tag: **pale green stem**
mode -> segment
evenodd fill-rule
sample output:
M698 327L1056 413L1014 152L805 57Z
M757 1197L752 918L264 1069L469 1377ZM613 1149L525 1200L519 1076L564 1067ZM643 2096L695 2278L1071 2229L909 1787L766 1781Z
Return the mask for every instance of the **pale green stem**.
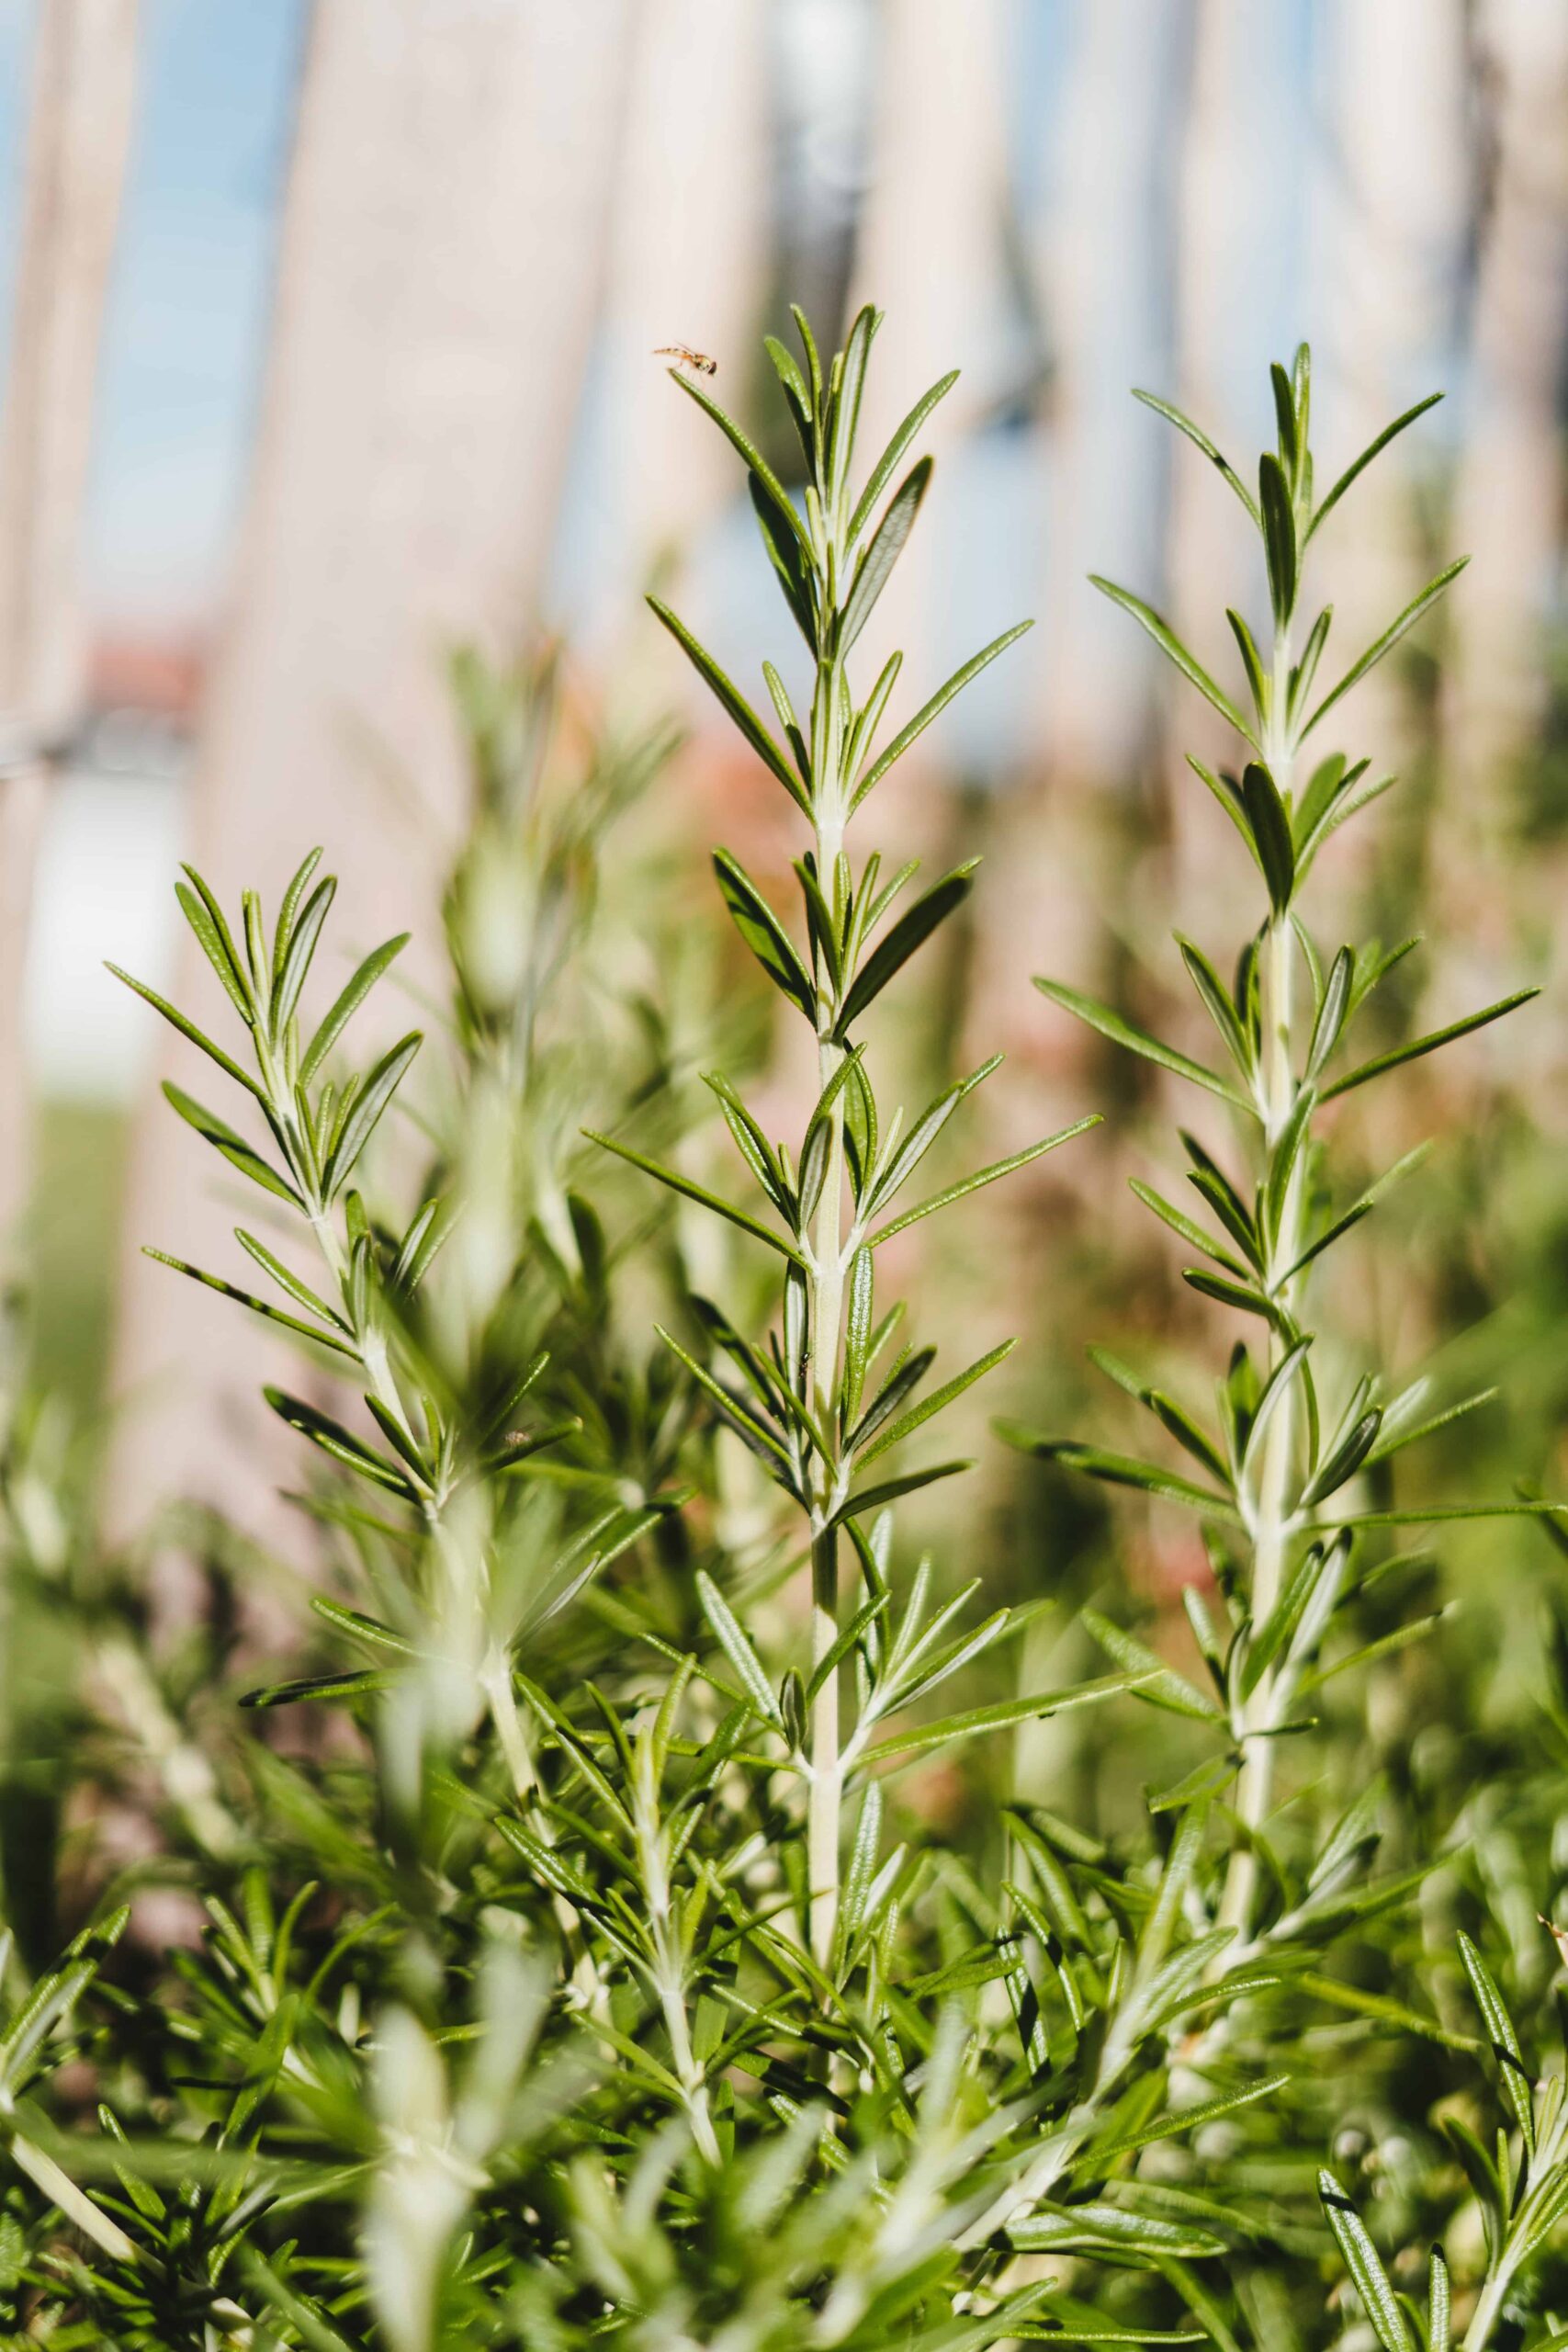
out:
M367 1381L376 1398L412 1443L416 1442L392 1369L385 1335L376 1329L354 1334ZM346 1295L348 1266L342 1244L329 1214L310 1215L310 1222L323 1259L342 1294Z
M812 1704L807 1850L811 1949L819 1967L829 1965L836 1936L840 1863L840 1817L842 1780L837 1673L827 1674ZM837 1531L815 1532L812 1542L812 1654L814 1667L819 1665L838 1636Z
M520 1808L526 1806L534 1792L536 1775L525 1726L517 1705L510 1658L497 1647L490 1651L479 1679Z
M1234 1929L1242 1947L1249 1936L1259 1872L1253 1840L1261 1832L1271 1804L1279 1676L1266 1670L1246 1704L1242 1719L1243 1759L1235 1807L1247 1837L1231 1853L1216 1924ZM1283 1589L1290 1533L1290 1486L1296 1448L1296 1390L1294 1383L1273 1414L1265 1436L1255 1508L1250 1612L1255 1627L1266 1623ZM1271 1159L1292 1114L1297 1091L1291 1050L1293 1001L1294 942L1288 914L1276 913L1265 939L1260 977L1264 1062L1265 1153ZM1275 779L1282 793L1289 791L1293 752L1282 718L1290 658L1288 635L1282 629L1275 637L1272 704L1276 718L1268 746ZM1303 1247L1304 1152L1298 1152L1282 1208L1276 1261L1281 1268L1292 1264ZM1269 1368L1274 1370L1285 1350L1281 1339L1271 1332ZM1283 1306L1293 1304L1294 1283L1280 1295Z
M721 2160L704 2071L695 2059L686 2007L684 1980L677 1937L672 1934L668 1872L660 1838L657 1794L649 1774L639 1770L636 1806L636 1838L649 1914L660 2000L678 2077L696 2145L705 2160L717 2166Z
M829 1114L830 1139L827 1170L813 1238L810 1332L814 1409L825 1429L836 1395L844 1281L841 1216L843 1180L842 1093ZM818 1052L818 1086L825 1090L843 1058L839 1047L823 1042Z
M1541 2241L1543 2210L1549 2212L1557 2193L1564 2154L1562 2109L1557 2109L1553 2123L1539 2140L1529 2167L1529 2190L1510 2217L1509 2224L1490 2265L1462 2343L1461 2352L1483 2352L1495 2328L1511 2284L1532 2247Z
M840 1884L840 1824L843 1775L837 1674L826 1675L810 1710L807 1840L810 1946L819 1967L829 1967L836 1937ZM810 1387L817 1418L829 1441L837 1386L844 1281L842 1097L832 1109L829 1161L812 1241L809 1305ZM811 789L818 883L829 905L834 903L846 820L840 715L841 662L833 657L815 681L810 731L815 765ZM836 1464L824 1464L813 1510L811 1651L813 1668L820 1665L839 1637L837 1534L824 1523L837 1506ZM833 503L821 496L809 502L829 605L836 600L840 552ZM842 1048L818 1034L818 1088L825 1089L842 1061Z
M660 2003L695 2143L704 2158L716 2166L721 2163L721 2153L711 2114L707 2087L701 2067L695 2063L682 1988L662 1973L667 1964L666 1954L660 1950Z
M829 1966L836 1936L840 1867L840 1820L842 1783L838 1676L829 1672L812 1702L807 1845L811 1950L820 1967ZM841 1104L834 1106L829 1162L814 1237L809 1314L813 1403L819 1423L828 1430L836 1393L843 1291L841 1216L842 1167ZM829 1653L838 1637L837 1531L818 1526L813 1529L811 1652L814 1669ZM840 1049L824 1041L819 1045L818 1084L825 1088L841 1059ZM836 1498L826 1490L818 1498L818 1513L826 1518Z
M1462 2345L1462 2352L1483 2352L1500 2316L1504 2301L1514 2276L1515 2265L1504 2259L1485 2280L1474 2308Z

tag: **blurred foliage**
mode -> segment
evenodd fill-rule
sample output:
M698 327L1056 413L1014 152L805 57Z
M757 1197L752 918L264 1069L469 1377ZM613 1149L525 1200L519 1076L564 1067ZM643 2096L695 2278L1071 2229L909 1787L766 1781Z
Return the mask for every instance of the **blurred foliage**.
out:
M123 1114L116 1109L85 1102L53 1102L39 1106L36 1125L37 1175L27 1258L30 1339L30 1371L38 1387L83 1419L101 1401L112 1318L112 1297L127 1142Z

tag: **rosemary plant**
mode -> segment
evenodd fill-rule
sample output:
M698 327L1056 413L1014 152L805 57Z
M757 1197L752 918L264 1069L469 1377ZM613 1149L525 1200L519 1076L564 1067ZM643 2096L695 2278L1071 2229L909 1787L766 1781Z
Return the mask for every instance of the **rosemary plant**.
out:
M1008 1628L1005 1611L975 1634L932 1648L950 1614L921 1634L919 1594L893 1636L891 1591L867 1528L882 1506L968 1465L938 1462L867 1480L865 1474L1003 1360L1012 1343L997 1346L916 1402L936 1351L906 1344L876 1373L903 1314L899 1306L876 1313L874 1253L897 1234L1026 1164L1094 1124L1088 1118L909 1205L895 1206L964 1098L998 1067L999 1056L944 1091L909 1121L881 1116L860 1031L876 1000L973 888L974 865L959 865L891 918L917 869L905 863L884 882L880 852L855 865L846 841L851 820L949 702L1030 626L1013 627L970 659L884 744L877 738L902 665L896 651L858 697L849 660L910 535L932 473L927 458L894 481L923 424L957 378L946 376L916 402L862 484L854 479L856 428L878 314L867 307L826 372L804 315L796 313L806 368L773 337L766 344L805 458L804 518L766 460L702 386L674 368L670 375L714 420L743 459L761 537L812 666L809 706L798 716L777 666L762 665L783 742L673 613L655 599L652 607L803 819L809 842L796 861L804 947L728 849L713 856L720 890L741 939L816 1038L818 1089L795 1159L768 1139L728 1080L709 1079L739 1155L773 1213L766 1222L605 1136L598 1139L773 1249L784 1261L779 1326L760 1351L716 1306L693 1301L712 1345L730 1361L741 1385L728 1385L671 1338L693 1378L806 1518L811 1574L811 1646L807 1677L791 1676L768 1711L799 1754L807 1784L810 1944L818 1966L829 1965L838 1942L844 1804L850 1774L864 1770L877 1723L928 1691ZM743 1636L715 1595L709 1616L739 1672L751 1681ZM840 1671L854 1657L862 1676L856 1720L846 1727L840 1713ZM864 1593L845 1613L840 1540L852 1545ZM1021 1702L998 1722L1023 1720L1033 1702Z
M1223 1050L1217 1067L1146 1033L1109 1005L1053 979L1037 982L1051 1001L1222 1106L1235 1133L1230 1148L1182 1129L1188 1181L1209 1223L1135 1178L1134 1192L1196 1258L1182 1276L1196 1293L1262 1328L1262 1341L1233 1346L1212 1422L1101 1348L1090 1355L1188 1456L1183 1466L1005 1427L1020 1448L1198 1516L1219 1607L1194 1583L1181 1596L1210 1687L1202 1690L1124 1628L1089 1610L1084 1619L1116 1664L1148 1674L1134 1697L1205 1728L1207 1747L1177 1784L1150 1797L1155 1815L1206 1807L1220 1832L1192 1885L1235 1990L1250 1991L1177 2055L1207 2066L1218 2042L1281 2055L1314 2035L1320 2055L1293 2097L1307 2129L1333 2130L1337 2104L1371 2095L1364 2045L1347 2076L1324 2063L1337 2038L1311 2018L1316 2002L1455 2050L1466 2040L1427 2016L1429 1963L1421 1956L1382 1994L1400 1939L1390 1925L1439 1862L1453 1875L1468 1823L1443 1829L1447 1853L1416 1844L1406 1871L1368 1876L1392 1803L1382 1779L1367 1780L1342 1811L1325 1810L1308 1775L1322 1773L1329 1747L1316 1714L1335 1677L1392 1657L1437 1627L1444 1611L1387 1619L1385 1594L1419 1589L1430 1560L1379 1551L1385 1529L1553 1509L1532 1501L1396 1503L1386 1464L1413 1442L1447 1430L1493 1392L1442 1400L1429 1380L1341 1370L1355 1343L1321 1338L1313 1288L1323 1263L1424 1154L1419 1149L1349 1196L1335 1182L1326 1107L1526 1003L1529 989L1412 1040L1353 1051L1352 1029L1376 990L1420 943L1332 946L1309 928L1303 899L1325 842L1395 781L1308 741L1442 594L1463 566L1449 564L1325 691L1318 681L1332 616L1303 603L1310 543L1368 465L1432 404L1426 400L1398 418L1320 495L1310 443L1310 356L1303 345L1290 370L1272 369L1278 442L1260 458L1256 495L1199 426L1161 399L1140 394L1201 451L1245 508L1260 539L1269 625L1261 644L1239 609L1226 615L1242 662L1242 697L1235 698L1148 605L1106 580L1095 584L1135 619L1240 740L1234 770L1188 761L1244 843L1260 885L1260 910L1227 978L1203 948L1178 933L1180 960ZM1522 2153L1484 2159L1490 2256L1466 2342L1487 2342L1514 2270L1550 2229L1562 2194L1554 2141L1538 2161L1517 2038L1474 1946L1461 1939L1464 1962L1496 2054ZM1419 2323L1389 2285L1367 2235L1325 2173L1325 2205L1383 2352L1449 2344L1450 2267L1433 2256L1428 2320ZM1293 2326L1290 2262L1301 2228L1282 2208L1265 2294L1239 2261L1218 2295L1188 2278L1187 2304L1223 2346ZM1288 1792L1277 1787L1278 1758L1289 1752L1311 1759Z
M349 1021L408 942L404 933L365 957L307 1038L298 1012L336 889L311 853L288 885L270 941L255 894L244 895L241 951L213 893L191 868L177 890L181 907L248 1034L254 1075L146 985L119 975L248 1093L272 1148L258 1148L173 1083L164 1089L174 1107L226 1161L291 1215L318 1254L326 1294L244 1227L235 1238L288 1303L287 1307L155 1249L149 1253L320 1349L357 1380L370 1428L360 1432L311 1400L269 1387L273 1410L376 1498L374 1509L336 1493L306 1505L352 1534L371 1574L378 1617L318 1597L317 1612L375 1659L252 1692L253 1705L375 1692L397 1679L391 1660L413 1654L457 1679L435 1706L464 1708L464 1683L491 1719L519 1792L533 1774L507 1662L517 1643L554 1617L569 1593L637 1544L668 1507L664 1500L626 1501L631 1460L605 1461L603 1426L578 1447L578 1484L602 1505L582 1526L559 1530L554 1564L539 1560L559 1521L516 1475L541 1452L582 1437L584 1412L565 1405L539 1336L589 1282L601 1323L608 1322L603 1240L562 1160L565 1123L548 1102L561 1057L540 1016L547 994L566 989L583 926L592 841L670 752L668 737L598 755L565 817L538 790L554 689L553 664L513 679L461 656L454 680L473 749L476 805L471 836L447 890L446 926L453 974L454 1097L413 1216L390 1227L374 1219L352 1178L422 1046L412 1031L363 1072L330 1077L328 1065ZM682 1422L671 1382L656 1383L645 1408L644 1474L671 1468ZM432 1301L424 1277L456 1227L451 1279ZM582 1408L604 1417L577 1382Z
M1202 452L1243 505L1261 541L1270 624L1261 647L1240 610L1225 614L1241 656L1245 701L1235 700L1149 605L1105 579L1094 583L1134 618L1240 740L1239 773L1188 760L1246 846L1261 888L1261 921L1242 942L1230 982L1201 946L1178 933L1180 960L1224 1049L1217 1069L1135 1028L1111 1007L1054 979L1036 982L1052 1002L1226 1107L1242 1136L1238 1175L1196 1135L1182 1129L1189 1182L1213 1222L1207 1226L1138 1179L1134 1193L1202 1262L1182 1270L1192 1290L1264 1328L1258 1349L1238 1339L1218 1391L1215 1428L1101 1350L1095 1361L1156 1419L1202 1475L1199 1477L1086 1444L1043 1440L1015 1426L1007 1432L1021 1447L1197 1513L1204 1523L1224 1616L1218 1625L1196 1584L1182 1595L1213 1695L1170 1679L1145 1685L1141 1699L1209 1722L1218 1750L1191 1783L1213 1792L1235 1781L1234 1839L1215 1920L1240 1950L1292 1932L1315 1882L1272 1900L1266 1931L1260 1911L1260 1862L1280 1884L1270 1838L1276 1758L1298 1711L1325 1679L1324 1638L1351 1608L1367 1564L1361 1532L1534 1508L1527 1504L1394 1508L1364 1491L1376 1467L1485 1400L1482 1394L1434 1408L1428 1379L1392 1385L1369 1371L1335 1391L1326 1385L1309 1314L1312 1274L1423 1154L1412 1153L1350 1200L1333 1195L1322 1115L1329 1104L1523 1005L1538 991L1527 989L1434 1032L1357 1059L1348 1048L1355 1023L1375 991L1420 942L1327 948L1307 926L1302 899L1325 842L1395 782L1338 751L1304 760L1308 740L1439 598L1464 566L1450 563L1323 692L1317 684L1333 615L1326 605L1307 621L1303 582L1310 544L1368 465L1433 403L1426 399L1392 423L1320 496L1311 451L1311 355L1303 345L1291 369L1272 368L1278 445L1260 458L1256 495L1196 424L1153 394L1139 393ZM1122 1664L1156 1664L1131 1636L1096 1617L1099 1637Z
M895 1544L894 1505L964 1464L888 1457L1002 1359L997 1345L942 1381L877 1288L881 1245L1066 1139L913 1185L988 1063L905 1120L873 1083L879 1001L975 885L967 864L920 893L851 842L852 819L948 701L1019 633L998 639L882 741L899 660L862 689L854 652L930 482L910 446L951 378L919 401L863 482L853 445L877 316L865 311L832 362L768 346L802 450L801 506L705 387L678 375L744 462L765 549L810 657L804 708L768 663L769 725L671 612L655 607L801 818L794 925L728 851L713 863L739 935L814 1037L817 1081L795 1150L773 1143L730 1079L708 1080L756 1196L729 1199L667 1163L676 1057L657 1010L635 1008L630 1054L606 1048L604 961L590 954L605 827L664 747L602 757L558 798L544 787L550 675L458 668L477 777L473 826L445 902L450 979L434 1050L414 1034L342 1077L348 1023L403 943L378 948L313 1021L301 1012L333 894L307 858L270 926L250 895L235 926L195 875L180 899L239 1025L237 1052L133 980L239 1094L243 1128L171 1088L173 1106L264 1204L237 1238L272 1293L170 1260L299 1344L307 1375L272 1403L314 1451L304 1493L333 1589L313 1594L314 1642L260 1690L232 1629L204 1647L205 1706L121 1611L93 1624L162 1841L127 1870L102 1863L57 1961L42 1912L0 1960L0 2318L15 2342L156 2352L428 2352L456 2345L558 2352L976 2352L1016 2342L1286 2346L1329 2340L1317 2168L1331 2228L1381 2352L1450 2352L1450 2301L1473 2352L1511 2341L1532 2296L1551 2320L1564 2155L1560 2081L1531 2089L1509 2007L1472 1942L1457 1946L1483 2031L1456 2024L1460 1973L1396 1926L1429 1868L1369 1877L1382 1796L1281 1807L1271 1759L1328 1677L1414 1629L1359 1639L1379 1529L1435 1512L1389 1502L1383 1461L1453 1412L1318 1371L1308 1272L1372 1203L1327 1197L1323 1105L1504 1010L1341 1066L1348 1026L1396 957L1316 947L1297 900L1322 842L1381 789L1337 755L1299 775L1303 740L1427 606L1440 580L1315 704L1325 619L1295 639L1301 555L1366 458L1314 503L1305 354L1276 381L1281 432L1254 496L1183 419L1259 524L1275 620L1268 658L1235 619L1252 702L1233 703L1149 610L1117 594L1236 727L1251 754L1237 775L1204 775L1257 860L1266 900L1232 985L1182 946L1231 1067L1201 1065L1063 988L1047 993L1224 1103L1252 1152L1244 1184L1193 1137L1190 1172L1219 1230L1146 1195L1208 1262L1190 1279L1268 1335L1231 1358L1217 1429L1108 1362L1199 1464L1200 1476L1080 1445L1043 1451L1201 1515L1229 1626L1188 1596L1213 1694L1093 1611L1114 1670L1088 1684L1022 1691L997 1670L1032 1609L965 1616L972 1597ZM1195 1724L1207 1747L1130 1836L1068 1820L993 1764L949 1834L905 1768L1123 1692ZM649 1178L714 1212L779 1277L768 1329L690 1291ZM1420 2177L1405 2204L1451 2223L1420 2316L1401 2297L1414 2231L1359 2218L1337 2106L1351 2074L1384 2170ZM46 1460L17 1415L0 1470L8 1595L55 1574ZM1437 2161L1411 2037L1445 2070L1493 2051L1507 2123L1495 2156L1443 2102L1456 2174ZM726 1552L714 1439L748 1447L778 1493L779 1553ZM150 1952L134 1907L148 1887L199 1908L200 1932ZM652 1266L672 1304L657 1350L618 1283ZM1472 1905L1458 1827L1445 1823L1441 1902ZM1466 2254L1465 2182L1487 2216L1485 2250ZM321 1734L269 1737L286 1702ZM762 1606L798 1575L803 1608Z

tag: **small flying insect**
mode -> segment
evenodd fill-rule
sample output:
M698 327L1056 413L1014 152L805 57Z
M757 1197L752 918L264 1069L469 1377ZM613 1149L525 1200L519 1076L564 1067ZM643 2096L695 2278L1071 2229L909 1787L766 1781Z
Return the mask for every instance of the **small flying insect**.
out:
M681 345L657 347L654 356L667 356L674 359L676 363L700 375L712 376L716 373L716 361L708 356Z

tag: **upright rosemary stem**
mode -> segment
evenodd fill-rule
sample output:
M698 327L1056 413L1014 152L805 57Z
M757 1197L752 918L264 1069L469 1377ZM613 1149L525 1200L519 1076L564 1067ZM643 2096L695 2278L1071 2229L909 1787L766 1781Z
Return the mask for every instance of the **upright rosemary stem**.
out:
M1265 1620L1277 1600L1282 1582L1289 1481L1294 1444L1294 1389L1284 1396L1267 1432L1259 1479L1252 1601L1254 1619ZM1290 1052L1292 1003L1292 941L1288 916L1277 915L1269 931L1264 958L1263 1003L1269 1057L1265 1141L1271 1161L1294 1106L1296 1090ZM1300 1253L1301 1158L1298 1154L1280 1221L1279 1246L1280 1265L1288 1267ZM1278 1332L1272 1332L1269 1346L1271 1371L1285 1351Z
M690 1357L687 1368L807 1519L811 1566L811 1683L806 1699L794 1671L761 1710L804 1770L808 1885L797 1932L826 1972L839 1945L841 1813L847 1772L859 1765L874 1709L861 1709L852 1730L840 1720L839 1524L848 1522L858 1548L861 1514L957 1466L940 1464L856 1489L854 1476L1001 1360L995 1351L916 1408L900 1409L929 1371L935 1350L902 1350L866 1401L864 1377L893 1323L871 1327L870 1251L883 1237L1010 1171L1064 1137L1050 1138L867 1231L913 1172L959 1101L994 1064L945 1091L906 1136L900 1112L881 1133L871 1083L850 1036L888 982L970 889L970 866L956 869L882 926L919 863L905 865L879 890L880 857L870 854L855 876L844 844L849 818L953 696L1028 626L1006 632L972 658L886 741L882 729L903 656L892 652L857 705L848 664L913 526L931 475L931 458L919 457L893 486L906 450L955 377L942 378L906 416L855 495L854 442L865 368L881 314L867 305L826 369L805 317L796 310L805 368L773 337L767 343L806 459L799 498L689 373L675 379L715 419L749 468L753 503L772 564L813 662L809 707L801 710L772 662L762 668L781 741L678 618L654 598L653 606L811 828L811 852L797 863L807 934L805 955L728 850L714 853L723 894L749 949L814 1031L818 1090L795 1167L718 1080L736 1145L789 1230L782 1329L761 1355L705 1311L702 1317L761 1407L763 1419ZM875 1681L883 1653L868 1619L857 1664ZM692 1187L604 1136L609 1147L684 1193ZM714 1625L733 1661L745 1629ZM925 1638L938 1675L949 1670L933 1629ZM755 1220L716 1200L717 1210L755 1231ZM933 1686L931 1670L908 1684L916 1693Z
M842 1783L838 1675L826 1674L811 1707L807 1839L810 1944L815 1960L825 1969L830 1962L837 1929L840 1865L840 1820ZM832 1108L829 1159L813 1241L809 1333L812 1360L810 1374L815 1412L824 1431L830 1431L834 1413L843 1297L842 1234L843 1147L841 1101ZM839 1637L837 1530L827 1523L840 1498L827 1485L815 1504L812 1545L812 1668L818 1668ZM825 888L832 893L843 827L819 818L817 828L818 869ZM825 1090L840 1064L843 1049L824 1037L818 1044L818 1084Z
M811 1320L812 1375L815 1409L825 1429L835 1402L843 1298L843 1279L841 1216L843 1180L842 1106L840 1102L831 1106L829 1161L813 1239L814 1270L811 1283ZM824 1040L818 1048L818 1084L824 1090L837 1072L842 1058L842 1049Z
M364 1329L355 1328L353 1335L367 1384L378 1400L407 1437L414 1437L393 1371L384 1333L373 1327ZM349 1293L349 1264L329 1213L311 1214L309 1221L324 1261L346 1305Z
M527 1806L535 1795L537 1776L527 1735L516 1700L511 1658L500 1644L492 1644L488 1649L478 1678L504 1758L519 1807Z
M671 1910L668 1868L660 1833L657 1788L640 1769L635 1789L635 1826L645 1892L649 1907L652 1949L661 2011L694 2141L705 2159L716 2165L721 2160L704 2071L695 2057L688 2017L679 1933Z
M527 1733L517 1704L510 1655L488 1635L477 1678L501 1747L518 1804L525 1807L536 1792L537 1776ZM378 1403L412 1442L414 1436L393 1369L385 1333L371 1319L362 1328L355 1322L355 1335L366 1380ZM436 1485L420 1495L420 1509L450 1590L456 1594L468 1579L445 1513L448 1496ZM318 1247L345 1304L350 1296L349 1264L331 1216L323 1212L310 1218ZM547 1826L539 1825L547 1844L554 1841ZM557 1908L566 1918L570 1907L558 1900ZM575 1912L569 1913L573 1928L578 1925Z
M706 2162L717 2166L723 2160L713 2121L707 2088L702 2069L695 2060L684 1998L677 1984L666 1975L660 1985L661 2007L695 2143ZM663 1949L666 1936L661 1937L661 1965L669 1965L669 1955Z
M1246 1838L1231 1853L1218 1918L1245 1943L1250 1932L1258 1874L1255 1841L1268 1815L1271 1798L1279 1677L1271 1668L1264 1673L1244 1707L1241 1728L1244 1753L1236 1806ZM1253 1534L1251 1614L1255 1626L1266 1623L1284 1588L1290 1528L1291 1476L1296 1446L1296 1396L1294 1384L1282 1396L1267 1429L1258 1483ZM1295 944L1289 912L1279 909L1272 917L1264 943L1260 977L1264 1052L1264 1137L1266 1171L1280 1148L1298 1097L1292 1051ZM1276 1264L1280 1271L1292 1266L1303 1247L1304 1153L1296 1153L1280 1219ZM1282 793L1289 792L1293 747L1282 717L1269 746L1276 781ZM1276 632L1273 666L1275 711L1284 711L1290 657L1288 630ZM1270 1330L1268 1370L1275 1371L1286 1349L1279 1331ZM1281 1306L1292 1307L1296 1283L1288 1283L1279 1294Z
M1462 2344L1461 2352L1483 2352L1496 2326L1506 2295L1514 2277L1514 2266L1505 2263L1498 2265L1486 2280L1478 2298Z

